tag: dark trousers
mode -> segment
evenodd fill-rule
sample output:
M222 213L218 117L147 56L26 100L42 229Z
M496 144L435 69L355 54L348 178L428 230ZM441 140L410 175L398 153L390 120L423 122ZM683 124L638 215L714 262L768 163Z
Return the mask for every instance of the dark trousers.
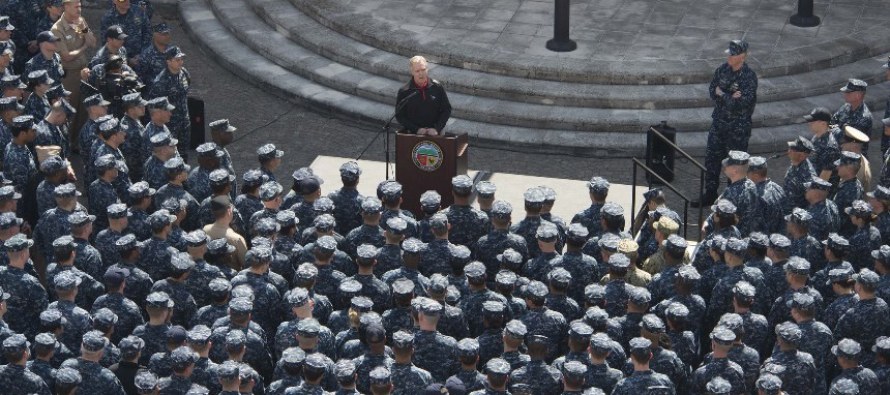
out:
M728 156L728 152L732 150L743 151L747 152L751 129L750 122L736 122L730 121L714 120L708 135L708 140L706 149L705 164L706 171L705 176L705 196L716 196L720 182L720 176L722 165L722 160Z

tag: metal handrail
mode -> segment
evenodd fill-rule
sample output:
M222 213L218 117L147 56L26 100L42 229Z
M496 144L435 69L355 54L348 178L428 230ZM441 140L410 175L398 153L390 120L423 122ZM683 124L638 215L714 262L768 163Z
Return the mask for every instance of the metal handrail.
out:
M706 168L696 160L670 140L654 127L650 127L650 132L653 133L664 142L669 145L672 149L679 153L685 158L701 170L705 172Z
M689 204L691 200L684 194L677 189L670 183L665 180L652 169L647 166L634 156L632 159L634 165L632 172L633 181L632 186L631 207L636 208L636 191L637 167L639 167L646 171L646 173L653 176L665 186L680 197L684 202L683 219L684 223L683 232L684 240L688 235L688 212ZM631 223L635 223L635 211L631 210ZM701 239L701 235L699 235L699 240Z

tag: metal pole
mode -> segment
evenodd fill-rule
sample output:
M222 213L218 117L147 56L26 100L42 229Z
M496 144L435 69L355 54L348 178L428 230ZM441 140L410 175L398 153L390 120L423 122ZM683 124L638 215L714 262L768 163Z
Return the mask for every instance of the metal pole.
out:
M546 48L552 51L559 52L569 52L577 49L577 44L569 38L570 24L570 0L555 0L554 25L554 38L550 40L546 43Z
M814 0L798 0L798 12L790 17L790 24L800 27L814 27L819 25L821 21L819 17L814 15Z

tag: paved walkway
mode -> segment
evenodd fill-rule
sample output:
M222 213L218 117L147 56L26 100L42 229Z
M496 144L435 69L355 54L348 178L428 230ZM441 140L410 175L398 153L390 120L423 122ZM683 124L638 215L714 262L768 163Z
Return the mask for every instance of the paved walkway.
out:
M457 52L464 46L553 62L563 57L582 59L635 61L647 59L682 60L722 58L726 41L743 37L751 43L753 56L767 58L776 55L786 55L788 51L847 37L856 37L872 27L886 23L888 12L885 1L817 0L816 13L824 22L817 28L798 28L787 23L789 16L796 13L797 0L573 0L571 6L572 36L579 44L578 51L557 55L545 48L544 43L553 36L553 0L348 0L337 2L357 12L350 15L354 28L360 30L371 22L390 23L408 31L408 36L419 43L432 42L449 42Z

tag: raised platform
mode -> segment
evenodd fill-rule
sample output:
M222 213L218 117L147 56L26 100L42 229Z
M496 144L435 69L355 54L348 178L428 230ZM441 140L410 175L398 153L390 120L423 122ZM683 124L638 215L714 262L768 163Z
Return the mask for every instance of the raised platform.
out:
M523 216L523 193L528 188L545 185L550 187L557 191L557 199L552 212L569 222L574 214L588 207L590 203L588 195L587 185L585 181L555 178L548 178L517 174L501 173L490 173L488 180L494 183L497 187L496 199L508 201L514 208L514 222ZM323 187L326 193L336 189L339 181L339 168L343 163L353 159L328 156L317 156L310 166L317 175L328 182ZM631 214L632 189L631 185L617 184L612 183L609 193L609 200L619 204L625 209L625 215L629 222ZM383 179L385 172L385 162L360 160L358 162L363 171L363 175L368 179L374 180ZM374 196L376 192L376 182L360 182L358 188L359 192L366 196ZM647 189L643 186L637 188L637 205L642 201L642 194ZM468 170L468 175L474 177L478 170ZM677 207L682 211L682 205Z
M396 89L408 80L407 58L419 52L440 63L431 65L431 75L446 84L454 111L449 131L468 133L477 145L522 145L544 150L559 149L596 150L596 154L641 154L647 126L665 120L678 129L678 144L693 152L702 152L710 122L711 103L707 96L707 83L714 68L722 62L722 49L731 38L745 37L752 44L751 65L761 76L751 149L756 152L774 151L783 141L805 131L799 118L815 106L838 107L843 101L837 90L850 77L864 78L872 84L867 97L870 108L879 115L890 92L890 83L883 82L883 51L890 50L890 32L877 18L888 13L872 2L838 5L829 2L817 11L826 22L821 27L806 31L788 26L775 15L790 14L788 1L742 1L755 11L742 15L739 4L723 5L712 2L579 0L573 2L574 37L579 40L579 50L570 54L540 53L537 43L550 36L544 4L552 8L552 2L509 0L481 1L323 0L186 0L179 5L185 27L221 64L247 79L290 100L354 119L380 123L391 115ZM634 25L633 39L626 30L620 59L599 59L610 51L592 49ZM655 35L678 42L688 41L688 50L679 52L670 44L657 44L643 51L636 43L648 42ZM617 23L603 24L598 31L590 24L608 13ZM712 19L700 14L706 11L719 13L713 26L698 26ZM495 35L497 39L485 49L478 40ZM670 24L662 15L683 14ZM449 38L444 33L463 29L464 34ZM685 40L694 31L704 38ZM513 40L513 45L497 45L502 40ZM511 61L507 65L495 59L500 56ZM693 41L701 45L692 56ZM400 18L417 16L404 24Z

